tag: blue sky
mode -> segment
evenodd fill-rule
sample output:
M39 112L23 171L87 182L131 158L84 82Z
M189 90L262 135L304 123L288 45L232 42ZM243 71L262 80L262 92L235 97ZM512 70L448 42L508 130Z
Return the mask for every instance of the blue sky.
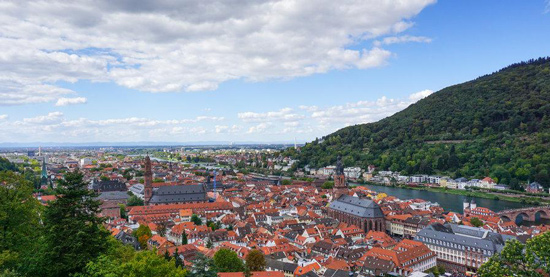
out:
M401 6L373 1L346 2L327 1L326 8L285 0L263 5L242 4L238 11L217 2L219 12L214 14L206 7L182 8L173 6L113 7L99 3L66 5L53 1L50 6L7 3L0 11L0 48L4 65L0 67L0 120L0 142L32 142L165 141L178 142L201 141L309 141L349 125L375 121L392 114L434 91L487 74L515 62L550 55L550 14L548 1L448 1L412 0ZM74 14L74 18L59 20L59 14ZM120 18L109 17L109 13L116 13Z

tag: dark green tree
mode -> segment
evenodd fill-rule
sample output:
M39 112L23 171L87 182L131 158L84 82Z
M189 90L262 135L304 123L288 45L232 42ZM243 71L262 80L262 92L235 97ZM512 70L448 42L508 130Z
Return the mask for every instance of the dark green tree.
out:
M218 272L242 272L246 269L243 262L234 251L227 249L222 248L216 252L213 259L215 267Z
M480 227L484 225L483 221L476 217L473 217L470 221L471 224L475 227Z
M39 215L42 209L42 205L32 196L33 188L33 184L25 179L25 177L9 170L5 172L0 172L0 272L10 269L15 270L32 267L35 262L31 260L36 254L37 242L40 238L42 229L39 220Z
M184 245L188 244L188 240L187 235L185 231L185 229L182 233L182 235L181 244Z
M191 222L195 223L197 225L202 225L202 221L198 215L197 214L193 214L191 218Z
M87 189L87 183L83 181L83 174L77 171L65 174L64 179L59 181L56 191L57 199L49 204L44 213L45 262L46 274L50 276L68 276L82 271L86 264L96 258L107 250L107 237L111 234L101 226L104 219L98 216L100 209L100 202L94 198L99 196L94 192Z
M165 237L167 230L167 222L163 221L164 222L159 222L157 225L156 231L159 236L164 237Z
M144 201L138 197L134 195L130 196L127 201L127 206L142 206L144 205Z
M215 277L217 276L217 272L215 268L214 261L203 254L202 253L198 253L193 261L193 266L191 270L190 275L193 277Z

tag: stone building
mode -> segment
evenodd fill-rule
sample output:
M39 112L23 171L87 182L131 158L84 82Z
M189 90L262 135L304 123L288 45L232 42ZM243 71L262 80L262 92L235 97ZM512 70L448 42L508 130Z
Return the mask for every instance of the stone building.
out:
M374 201L346 195L340 195L338 199L330 203L328 210L328 216L345 223L357 226L366 232L371 231L371 230L385 232L386 229L384 215L379 205L374 202Z

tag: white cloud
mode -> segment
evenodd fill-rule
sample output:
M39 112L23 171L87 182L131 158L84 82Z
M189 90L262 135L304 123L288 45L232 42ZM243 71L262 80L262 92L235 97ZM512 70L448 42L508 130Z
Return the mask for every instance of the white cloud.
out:
M5 120L9 117L8 116L7 114L3 114L1 115L0 116L0 120Z
M62 112L51 112L45 115L8 121L0 119L0 129L4 130L0 134L0 141L13 142L45 141L64 142L129 141L188 141L192 138L200 140L201 136L214 133L216 129L207 126L209 122L221 122L224 117L213 117L200 116L189 119L173 119L163 120L135 117L94 120L85 118L67 119ZM239 127L233 126L228 128L228 132L235 132Z
M287 107L282 109L278 111L262 113L248 112L238 113L238 118L246 122L257 122L278 121L292 121L299 120L304 118L304 116L296 113L294 113L292 109Z
M59 112L51 112L44 116L39 116L31 118L25 118L24 117L23 122L28 123L38 124L51 123L55 123L61 121L63 116L63 113Z
M381 40L378 40L374 41L374 45L377 46L394 44L398 43L415 42L425 43L429 43L433 40L431 38L420 36L413 36L405 35L403 36L395 36L387 37Z
M55 106L64 106L78 104L82 104L87 103L87 99L83 97L78 97L74 98L59 98L56 103Z
M269 123L264 123L266 122L250 127L247 132L249 134L258 133L262 133L273 124Z
M365 40L398 35L413 25L412 18L435 0L380 1L376 0L308 1L287 0L233 1L206 2L201 0L179 1L91 1L12 1L0 2L0 96L0 106L54 101L76 92L54 85L59 82L76 82L83 79L98 82L112 81L122 86L150 92L213 90L224 81L237 79L260 81L271 79L287 79L340 69L377 67L386 63L392 53L379 47L368 49L353 49L349 47Z
M424 90L412 94L406 99L391 99L384 96L374 101L360 101L343 105L338 105L325 108L319 108L312 112L311 117L317 121L321 129L331 132L345 126L374 122L394 114L404 109L413 103L433 93L431 90Z
M414 93L409 96L409 99L413 102L415 102L424 98L432 94L434 92L431 90L427 89L425 90L424 90Z
M546 2L545 8L543 13L550 13L550 0L546 0L545 2Z

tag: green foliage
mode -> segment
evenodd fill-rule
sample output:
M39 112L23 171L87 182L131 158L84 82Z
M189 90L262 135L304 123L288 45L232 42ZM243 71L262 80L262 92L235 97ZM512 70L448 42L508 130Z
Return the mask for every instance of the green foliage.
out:
M323 189L332 189L334 186L334 181L327 181L323 183L322 188Z
M215 267L218 272L242 272L246 269L243 262L234 251L227 249L222 248L215 253L213 260Z
M191 222L195 223L195 225L202 225L202 221L198 215L197 214L193 214L191 218Z
M152 232L148 226L146 225L140 225L137 230L132 233L132 235L138 239L138 241L140 244L141 249L146 249L147 247L147 242L152 236Z
M470 221L471 224L475 227L480 227L484 225L483 221L476 217L473 217Z
M489 261L480 267L478 273L480 277L491 276L547 276L547 273L550 272L550 232L546 232L527 241L525 245L516 240L508 241L500 254L492 256Z
M193 266L191 270L190 275L193 277L215 277L217 276L217 272L214 263L213 259L211 259L201 253L198 253L193 261Z
M164 237L165 237L167 230L167 222L161 222L157 224L157 227L155 231L156 231L159 236Z
M127 201L127 206L142 206L144 205L144 201L138 197L134 195L133 195L129 197Z
M347 127L327 136L307 144L298 151L289 148L282 154L298 159L300 168L306 165L316 168L336 163L337 156L341 155L344 166L358 166L366 168L370 163L384 170L388 169L400 171L404 174L447 174L454 178L491 176L497 178L500 183L509 184L516 189L520 188L519 184L529 181L537 181L546 187L550 187L550 152L546 150L550 145L550 58L543 58L510 66L490 75L484 76L472 81L446 88L410 106L406 109L378 122Z
M77 275L74 277L142 277L140 276L149 277L163 276L174 277L182 277L186 276L186 271L176 267L174 259L167 260L163 257L158 255L152 251L142 251L136 252L131 248L122 245L118 242L114 242L119 244L113 251L114 253L101 255L95 260L87 264L83 273ZM115 254L117 252L124 252L125 255Z
M111 234L102 227L103 218L98 217L100 202L94 199L99 195L87 189L87 184L82 180L83 175L79 172L65 174L64 180L60 180L56 190L57 200L50 203L44 214L44 246L44 268L48 268L47 275L54 276L66 276L80 272L88 262L96 258L107 249L107 238Z
M42 210L42 206L32 195L33 189L33 185L29 182L21 175L10 171L0 172L0 272L9 269L13 269L25 267L28 262L28 259L34 255L34 246L36 238L41 230L41 226L39 223L39 214Z
M433 273L435 277L445 274L446 271L444 266L438 265L440 266L438 266L433 267L425 272L429 273Z
M283 179L281 183L283 185L291 185L292 183L292 181L288 179Z
M19 170L18 169L17 166L13 163L11 163L8 159L1 157L0 158L0 172L5 171L11 171L15 172Z
M182 233L182 235L181 244L184 245L188 244L188 240L187 235L185 229Z
M246 258L246 264L247 270L251 272L258 271L265 271L266 263L266 261L263 252L255 249L249 252Z

